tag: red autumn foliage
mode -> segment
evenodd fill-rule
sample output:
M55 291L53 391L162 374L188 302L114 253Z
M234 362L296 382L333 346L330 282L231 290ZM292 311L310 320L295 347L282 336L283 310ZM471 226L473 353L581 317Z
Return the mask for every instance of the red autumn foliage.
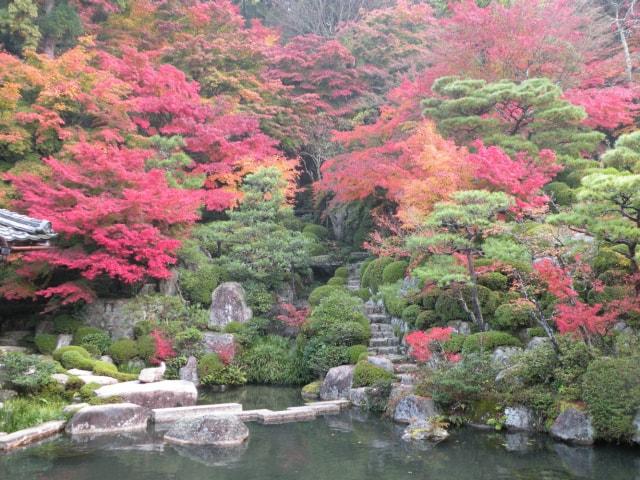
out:
M451 336L454 330L450 327L435 327L426 332L422 331L415 331L408 334L405 339L410 348L410 355L418 362L424 363L430 360L435 353L444 354L445 358L452 362L456 362L460 360L460 355L444 352L443 345Z
M157 330L153 330L150 335L153 337L155 344L155 351L153 356L150 361L153 364L158 365L169 358L175 357L176 353L173 348L171 341L167 339L161 331Z
M236 353L234 344L227 344L223 345L219 345L215 347L215 352L224 365L228 365L232 362L234 358Z
M282 313L277 315L277 319L284 324L290 327L297 328L301 327L306 320L308 316L309 312L309 308L296 308L294 305L286 303L280 303L279 308Z

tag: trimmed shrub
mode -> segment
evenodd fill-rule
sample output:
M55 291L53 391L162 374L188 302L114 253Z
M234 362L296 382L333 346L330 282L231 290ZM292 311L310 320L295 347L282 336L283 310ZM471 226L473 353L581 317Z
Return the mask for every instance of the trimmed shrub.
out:
M400 296L397 285L390 285L381 287L383 302L388 313L395 317L401 317L404 310L408 305L407 299L401 296Z
M344 266L337 268L335 272L334 273L334 277L342 278L347 279L349 274L348 268Z
M209 353L202 356L198 361L197 371L200 378L207 376L211 376L218 372L224 368L224 364L216 353Z
M103 330L95 327L87 326L79 326L73 335L73 343L76 345L80 345L82 342L85 336L92 334L99 333L107 333Z
M210 264L201 264L196 270L184 269L179 269L179 278L180 290L187 300L193 303L202 305L206 307L210 306L212 293L218 285L223 274L222 270L219 266Z
M345 364L349 364L350 360L349 349L343 346L334 346L323 343L317 339L311 339L305 346L303 352L303 366L315 377L321 377L325 375L329 369Z
M334 345L352 346L366 343L370 340L371 333L369 325L365 325L361 322L356 322L350 321L348 322L337 322L327 323L325 328L318 333L319 338L321 338L323 342Z
M483 286L495 291L503 291L507 289L508 283L508 278L503 274L499 272L489 272L478 277L478 283Z
M626 257L620 253L610 248L600 248L593 262L593 267L596 274L598 275L610 270L619 271L626 271L628 272L632 262Z
M369 329L369 322L362 310L362 301L342 290L334 292L322 300L312 311L307 322L303 327L303 332L309 336L321 334L324 332L328 325L336 323L356 322Z
M105 332L98 332L85 335L81 341L80 345L92 354L97 355L101 355L105 353L109 348L111 344L111 339L109 335Z
M303 378L300 373L300 368L296 360L292 346L286 338L277 336L269 336L259 341L249 349L242 353L240 361L244 368L248 381L253 383L283 385L302 383Z
M443 343L443 347L444 351L448 353L458 353L462 352L463 346L467 336L456 333L452 333L449 339Z
M141 337L136 340L136 349L137 353L136 356L144 360L148 363L155 355L156 347L156 342L152 335L146 335Z
M391 284L395 283L400 280L404 279L405 273L408 266L408 262L403 260L391 262L383 269L382 276L382 284Z
M393 259L389 257L382 257L375 260L368 265L362 276L361 283L362 287L371 289L375 293L377 292L379 287L383 284L383 272L385 267L392 263Z
M62 355L68 352L73 351L78 353L82 356L86 358L91 359L90 353L84 348L80 346L75 346L67 346L61 347L53 352L53 358L57 361L61 361Z
M633 420L640 405L640 363L638 358L629 357L625 358L600 358L590 364L583 378L583 397L593 421L598 437L608 441L628 441L634 433Z
M368 267L375 259L376 258L369 258L363 262L360 267L360 278L361 282Z
M36 334L34 340L34 342L38 351L43 354L47 355L51 355L56 348L57 342L57 335L47 334Z
M314 289L309 296L308 300L311 306L315 306L319 305L322 300L330 295L335 292L345 291L341 286L331 285L324 285Z
M71 369L92 370L95 363L95 360L86 357L77 351L67 351L63 353L60 359L61 364L67 369Z
M462 349L464 353L487 351L488 352L492 351L501 346L521 346L521 342L515 337L505 332L495 331L488 331L486 332L481 332L470 335L465 338Z
M417 316L415 322L415 328L419 330L425 330L434 326L438 326L440 324L439 320L437 316L433 310L421 310Z
M545 186L544 190L554 201L557 205L562 206L566 206L570 205L575 202L576 198L575 193L566 183L560 182L551 182Z
M518 300L501 305L497 308L493 317L488 321L492 328L500 330L515 330L530 326L535 312L535 306L530 302L524 299Z
M420 293L419 296L423 307L428 310L434 310L438 297L442 294L442 290L438 288L434 288L432 287Z
M353 388L374 386L375 385L384 382L392 382L396 377L390 372L382 368L376 366L365 361L361 361L356 364L353 377Z
M333 277L327 281L327 285L334 286L341 286L346 285L347 281L346 278L340 277Z
M54 317L53 321L53 325L54 333L61 334L74 334L77 329L81 326L81 321L78 319L68 314L61 314Z
M438 297L435 304L434 309L437 315L445 322L457 320L468 320L468 316L464 310L460 301L458 292L452 289L449 289L442 292ZM486 287L478 284L478 296L483 315L487 318L493 315L497 307L499 295ZM471 310L471 286L463 287L462 294L467 305Z
M421 312L420 305L409 305L403 309L401 318L406 323L411 326L416 326L418 316Z
M365 302L369 300L371 298L371 294L369 290L365 288L358 288L360 289L351 292L351 296L352 295L358 298L359 298Z
M94 362L93 368L93 372L97 375L111 376L112 377L118 373L118 370L116 366L108 362L98 360Z
M30 393L37 393L46 387L51 381L51 375L56 372L56 366L53 362L41 360L38 356L32 355L27 355L17 352L11 352L6 354L2 355L2 360L8 381L12 387L21 392Z
M124 338L114 341L109 348L109 353L116 363L121 364L125 363L134 358L138 355L138 350L137 345L135 341L131 339Z
M324 240L328 239L330 231L325 227L320 225L314 224L307 224L302 231L303 234L311 234L320 240Z
M365 360L368 355L368 347L365 345L353 345L348 348L349 358L349 364L357 364L360 360L362 355L366 353Z
M263 315L269 313L272 309L275 303L275 297L273 293L269 291L265 285L257 282L246 282L245 287L247 304L250 306L255 315Z

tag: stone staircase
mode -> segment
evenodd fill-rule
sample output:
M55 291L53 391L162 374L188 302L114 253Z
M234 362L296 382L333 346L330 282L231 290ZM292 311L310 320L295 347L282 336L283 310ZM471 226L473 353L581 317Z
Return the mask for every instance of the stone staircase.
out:
M395 372L403 385L414 385L417 366L406 354L406 347L402 345L399 337L395 334L391 319L382 303L369 300L364 307L364 312L369 320L372 334L369 343L368 353L372 356L381 357L391 361ZM350 265L347 289L354 291L360 289L360 264Z

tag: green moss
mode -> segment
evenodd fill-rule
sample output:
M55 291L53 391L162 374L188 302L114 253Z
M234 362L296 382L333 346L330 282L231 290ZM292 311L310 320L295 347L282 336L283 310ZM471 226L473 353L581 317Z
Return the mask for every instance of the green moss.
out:
M88 401L95 396L95 391L102 386L97 383L88 383L79 389L79 394L83 401Z
M403 279L405 275L406 270L408 266L408 262L404 261L395 261L390 263L383 269L382 278L382 284L391 284Z
M362 355L365 354L368 356L368 347L365 345L354 345L348 348L349 360L349 364L356 364L360 360Z
M54 332L58 334L73 334L81 325L81 321L71 315L66 314L62 314L56 316L53 320L53 324Z
M97 375L112 376L117 374L118 370L116 366L110 363L103 361L95 361L93 367L93 372Z
M382 382L389 382L394 380L395 376L390 372L384 369L371 364L365 361L358 362L354 370L353 381L353 388L372 386Z
M334 277L342 278L347 279L349 274L348 268L344 266L337 268L335 272L334 273Z
M394 262L393 259L388 257L383 257L375 260L368 265L362 276L361 283L362 287L371 289L374 293L378 291L378 289L383 283L383 274L385 267Z
M497 308L494 315L489 322L492 328L500 330L515 330L530 326L534 317L535 307L531 302L522 299L501 305Z
M495 331L489 331L485 332L480 332L467 336L464 342L462 350L465 353L485 351L490 352L501 346L521 346L521 342L515 337L505 332Z
M508 283L508 278L503 274L499 272L490 272L479 276L478 281L479 284L488 288L495 291L503 291L507 289Z
M71 369L92 370L95 363L95 360L88 358L84 356L80 353L76 351L68 351L63 353L60 359L61 364L67 369Z
M73 351L88 359L92 358L91 357L90 353L84 348L80 346L66 346L56 349L53 353L53 358L57 361L61 361L62 357L65 353Z
M116 363L121 364L125 363L134 358L138 355L138 349L137 345L135 341L131 339L124 338L114 341L109 349L109 353Z
M333 277L327 281L327 285L334 286L343 286L347 284L346 278L340 277Z
M318 398L320 393L320 389L322 385L322 381L318 380L310 383L304 386L302 390L303 397Z
M57 335L47 334L36 334L34 340L34 342L39 352L46 355L51 355L56 348L57 342Z

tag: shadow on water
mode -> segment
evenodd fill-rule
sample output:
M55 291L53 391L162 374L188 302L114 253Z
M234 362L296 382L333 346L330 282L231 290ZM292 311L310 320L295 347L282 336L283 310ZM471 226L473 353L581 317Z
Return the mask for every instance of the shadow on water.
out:
M512 433L506 434L463 429L453 431L448 441L433 447L423 444L407 444L400 439L402 427L375 416L352 410L337 416L328 416L309 422L267 426L250 423L251 437L246 445L230 450L170 446L163 443L158 433L101 437L76 441L65 437L8 455L0 457L0 480L158 480L169 479L192 480L389 480L412 478L431 480L640 480L640 450L606 446L574 447L552 442L546 437ZM225 392L214 397L218 403L242 398L246 408L262 407L281 408L302 402L286 403L295 399L292 390L255 387L248 391Z

